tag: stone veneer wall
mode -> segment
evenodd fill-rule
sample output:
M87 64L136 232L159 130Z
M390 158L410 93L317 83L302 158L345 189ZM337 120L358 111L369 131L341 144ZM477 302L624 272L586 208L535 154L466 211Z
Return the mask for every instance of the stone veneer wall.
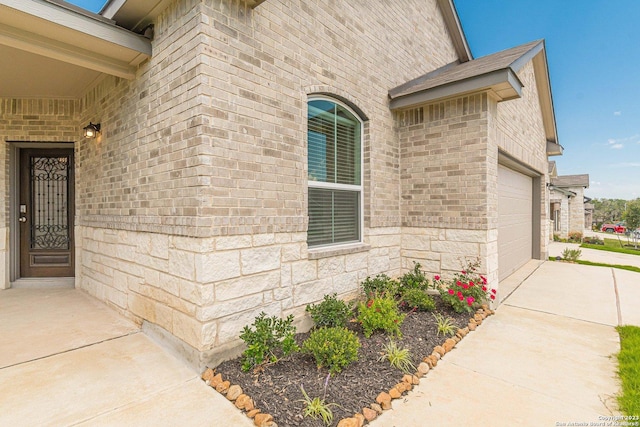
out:
M0 98L0 248L0 276L0 289L7 289L10 284L9 269L10 217L11 195L10 186L16 184L10 175L11 171L11 142L27 142L38 143L61 142L76 142L81 131L77 121L78 102L74 100L42 99L24 99Z
M78 285L136 320L156 325L185 343L198 365L237 347L239 330L261 311L284 316L293 314L301 318L306 305L333 291L346 298L357 291L359 280L376 273L399 274L401 241L399 151L394 118L388 107L388 89L457 59L435 0L380 4L373 8L364 0L341 5L269 0L253 10L238 1L175 0L156 21L153 57L141 66L134 81L108 77L80 98L80 122L101 122L102 136L77 148L78 201L77 254ZM366 118L364 133L364 244L336 250L308 250L306 243L307 212L306 137L307 97L315 93L333 95L361 111Z
M584 234L586 228L585 225L584 193L584 187L571 187L567 189L577 194L569 200L569 209L568 232L579 232Z

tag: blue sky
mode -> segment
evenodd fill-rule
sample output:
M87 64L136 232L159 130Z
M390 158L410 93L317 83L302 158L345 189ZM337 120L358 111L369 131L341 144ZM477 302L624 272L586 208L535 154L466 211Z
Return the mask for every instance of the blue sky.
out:
M640 15L640 0L586 0L454 0L472 52L476 58L538 39L545 38L556 117L559 141L565 149L564 155L551 158L557 162L559 175L589 173L591 183L585 194L590 197L632 199L640 197L640 32L636 25ZM97 13L103 5L105 0L71 0L75 4Z
M640 198L640 29L636 26L640 15L640 0L590 0L586 1L554 0L454 0L464 30L472 52L476 58L537 39L545 39L557 125L559 142L565 148L564 155L550 158L556 161L560 175L589 173L591 183L585 194L589 197L631 199Z
M106 3L107 0L66 0L67 2L81 7L92 12L97 13L101 10L102 6Z

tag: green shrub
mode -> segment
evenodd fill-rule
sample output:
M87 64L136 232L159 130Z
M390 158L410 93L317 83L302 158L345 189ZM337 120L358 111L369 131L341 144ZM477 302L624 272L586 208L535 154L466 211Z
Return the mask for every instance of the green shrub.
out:
M400 348L393 340L389 340L388 344L384 346L382 354L379 360L387 360L390 364L392 366L400 370L406 374L414 373L416 369L411 360L411 356L408 348Z
M400 326L405 317L399 311L396 301L391 297L377 297L370 299L366 302L361 302L358 306L358 320L362 325L366 337L369 338L375 330L381 330L389 334L401 336Z
M323 301L316 305L308 305L305 310L310 314L314 322L317 327L329 327L346 326L347 323L352 313L351 306L338 298L336 293L329 295L325 295Z
M392 279L385 274L377 274L374 278L368 277L362 282L362 288L366 298L370 299L376 297L388 296L391 297L395 296L398 290L399 284L398 282Z
M568 242L571 243L582 243L583 233L579 231L573 231L568 233Z
M339 372L351 363L357 360L357 355L360 344L359 340L355 334L343 327L332 327L328 328L321 328L314 330L303 344L303 351L312 355L315 359L318 368L325 367L333 374Z
M437 335L452 336L456 333L458 329L454 323L454 319L450 317L446 317L441 314L433 314L434 318L435 318L437 326Z
M303 410L303 417L311 417L315 419L321 418L325 425L329 426L333 420L333 414L331 408L333 406L340 406L335 403L326 403L323 398L317 397L311 399L302 386L301 387L301 391L304 397L305 398L298 400L304 402L305 406Z
M408 290L414 290L414 289L426 291L429 287L430 283L424 273L421 269L421 264L414 262L414 269L404 274L399 280L399 287L398 292L402 294Z
M596 236L591 237L587 236L583 238L583 243L589 244L600 245L604 245L604 241L598 237Z
M487 278L481 275L477 271L480 266L480 261L477 260L472 262L468 261L466 266L449 281L441 280L435 280L440 287L439 290L442 300L446 303L450 304L454 311L458 313L468 312L473 313L477 307L490 300L495 300L497 291L490 288L487 282Z
M579 249L575 249L565 248L562 254L562 258L567 261L571 262L575 262L576 261L580 258L581 254L581 250Z
M294 352L299 350L294 338L297 329L293 325L293 316L291 315L284 319L277 318L276 316L266 317L266 313L262 312L255 320L251 328L246 325L239 337L246 343L247 348L242 355L242 370L246 372L255 367L264 363L272 363L277 362L279 358L284 357Z
M435 308L435 303L434 299L423 290L417 289L407 289L402 293L400 305L404 308L427 312L433 311Z

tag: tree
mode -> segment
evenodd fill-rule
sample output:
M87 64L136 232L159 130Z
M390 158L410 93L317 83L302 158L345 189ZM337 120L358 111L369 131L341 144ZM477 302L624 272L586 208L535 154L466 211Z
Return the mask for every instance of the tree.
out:
M626 200L618 199L596 199L598 198L592 200L594 207L593 219L600 224L605 222L614 223L620 221L625 210L625 206Z
M627 202L625 211L623 217L626 223L627 230L630 232L635 244L635 248L637 249L638 243L637 233L635 232L640 226L640 198L633 201Z

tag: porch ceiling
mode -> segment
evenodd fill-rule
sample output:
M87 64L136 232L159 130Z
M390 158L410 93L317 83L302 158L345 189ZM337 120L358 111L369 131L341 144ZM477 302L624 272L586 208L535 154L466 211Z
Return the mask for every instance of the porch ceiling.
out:
M0 55L3 59L3 65L0 69L0 97L77 97L93 82L103 74L107 74L130 79L135 76L136 67L145 59L151 56L150 40L117 26L111 21L99 16L45 0L0 0Z

